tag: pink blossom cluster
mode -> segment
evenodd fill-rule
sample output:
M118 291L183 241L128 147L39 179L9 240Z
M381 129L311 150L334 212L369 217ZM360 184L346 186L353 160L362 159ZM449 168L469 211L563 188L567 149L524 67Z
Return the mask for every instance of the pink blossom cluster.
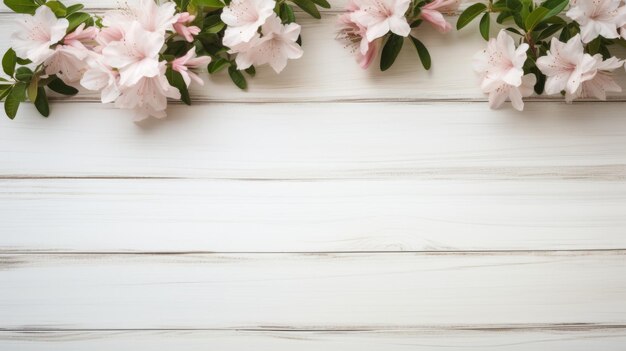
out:
M570 2L570 7L565 15L580 25L580 32L565 42L553 37L547 53L536 58L536 66L545 77L545 94L563 94L567 103L579 98L594 98L605 100L608 92L621 92L622 88L613 79L613 71L624 66L624 61L614 57L605 58L602 54L590 54L586 52L586 45L598 38L613 39L626 38L626 7L621 0L576 0ZM481 90L488 95L491 108L498 108L508 99L516 110L522 110L524 105L522 99L533 94L533 87L537 80L533 73L524 74L524 67L529 49L529 44L523 43L516 47L514 40L506 31L501 30L496 38L490 38L486 49L476 54L474 58L474 70L479 73Z
M423 21L427 22L442 33L447 33L452 29L452 25L446 21L443 14L457 11L461 0L437 0L416 3L410 0L350 0L344 13L340 15L338 20L340 28L338 37L347 44L351 51L355 54L357 62L364 69L368 68L382 46L386 36L391 33L402 37L415 36L414 29Z

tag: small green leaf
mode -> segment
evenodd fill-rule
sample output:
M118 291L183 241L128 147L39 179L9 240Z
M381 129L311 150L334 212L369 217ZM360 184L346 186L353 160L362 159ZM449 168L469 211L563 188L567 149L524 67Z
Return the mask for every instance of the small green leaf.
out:
M295 22L295 15L292 7L286 3L282 3L281 7L280 8L280 17L283 23L291 23Z
M18 67L15 73L15 78L20 81L25 82L30 82L31 79L33 75L33 73L31 69L27 67Z
M211 62L210 62L207 68L209 73L212 74L217 72L231 65L230 61L227 60L223 58L219 58L215 60Z
M245 69L245 72L252 77L254 77L256 74L256 70L254 66L250 66L249 68Z
M49 82L47 86L52 90L55 92L65 95L72 96L70 95L75 95L79 92L78 91L77 89L67 85L59 78L57 77Z
M418 26L422 24L423 20L422 19L418 19L414 21L410 24L411 29L412 28L417 28Z
M218 0L192 0L191 3L200 6L212 8L223 8L225 5L222 1Z
M9 48L3 57L2 62L3 71L9 76L12 77L15 71L16 61L17 57L15 51L11 48Z
M28 98L31 102L35 102L38 94L38 78L35 76L30 82L28 86L27 93Z
M83 12L76 12L66 17L69 22L69 27L68 27L66 32L69 33L75 30L79 25L88 21L91 19L91 15L87 13Z
M381 55L380 68L382 72L390 68L396 59L403 45L404 37L395 34L391 34L384 46Z
M534 10L526 17L525 22L525 28L527 32L529 32L533 31L536 26L545 18L545 15L550 11L546 8L542 7L538 7Z
M236 86L243 90L247 89L247 83L245 78L241 72L236 67L231 65L228 69L228 72L231 79Z
M4 105L6 114L10 119L14 119L16 115L19 108L20 103L25 100L26 83L18 83L13 86L7 97Z
M81 10L84 8L84 5L80 4L76 4L66 8L66 16L68 16Z
M422 42L412 36L410 37L412 41L412 42L416 49L422 63L425 69L428 70L431 68L431 58L429 53L427 49L423 44Z
M5 86L0 86L0 101L4 101L2 100L10 93L13 86L11 85L3 85Z
M514 12L521 13L522 10L524 6L520 0L506 0L506 5L508 9Z
M56 16L56 17L61 18L66 16L67 14L67 8L61 2L54 0L53 1L49 1L45 3L45 6L49 7Z
M480 31L482 37L487 41L489 40L490 24L490 15L487 11L482 17L480 21L479 27L479 31Z
M312 0L314 3L323 8L330 9L331 7L330 3L328 1L324 0Z
M208 33L217 33L221 31L225 26L224 22L221 20L220 15L212 15L206 17L203 22L203 32Z
M313 17L317 19L318 19L322 18L314 2L310 0L290 0L304 11Z
M166 76L170 84L179 90L181 97L181 101L190 106L191 101L187 86L182 76L179 72L175 71L171 68L168 68L166 72Z
M49 107L48 100L44 87L39 87L37 93L37 97L34 103L35 106L42 116L47 117L49 116Z
M548 0L541 4L541 7L548 8L549 12L545 14L545 19L550 18L557 15L562 12L569 3L569 0Z
M467 8L461 15L460 15L456 25L457 30L461 29L471 22L476 17L487 10L486 4L481 3L477 3Z
M12 10L17 13L28 14L34 14L36 10L39 6L35 1L31 0L4 0L4 4Z

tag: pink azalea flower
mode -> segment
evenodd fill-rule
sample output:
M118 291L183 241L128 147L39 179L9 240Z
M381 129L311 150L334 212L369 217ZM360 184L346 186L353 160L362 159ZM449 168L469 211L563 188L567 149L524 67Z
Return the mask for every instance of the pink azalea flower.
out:
M249 42L257 33L259 27L262 26L269 17L274 14L273 10L276 4L274 0L232 0L228 6L224 8L221 17L222 21L227 25L223 40L223 44L231 48L240 44Z
M106 27L128 27L133 22L139 22L144 30L151 32L164 33L169 30L173 30L173 24L178 20L178 15L175 15L176 8L174 2L163 2L160 6L153 0L139 0L137 4L129 5L125 9L109 11L103 15L102 24Z
M532 94L534 84L536 83L536 78L533 74L524 75L522 67L527 57L528 44L522 44L516 49L514 41L503 29L496 38L491 38L488 43L487 49L478 53L474 58L474 68L481 78L481 88L483 92L489 95L489 101L491 108L499 108L507 98L511 101L514 108L518 110L523 110L523 104L522 98Z
M186 41L191 42L193 41L193 36L200 34L200 28L196 26L186 26L195 20L195 16L191 15L187 12L184 12L179 15L177 22L172 25L174 29L180 36L184 37Z
M77 83L81 78L83 74L87 69L87 65L86 60L90 52L85 48L79 48L67 45L58 45L54 50L54 54L44 61L45 71L46 75L56 75L66 83L69 84Z
M121 27L105 27L100 30L95 39L100 46L97 51L99 51L110 43L118 41L122 41L124 37L124 29Z
M141 120L151 116L158 118L162 118L166 117L167 98L177 99L181 98L178 89L170 85L165 75L165 62L163 61L158 66L159 73L152 77L143 77L135 84L128 87L124 87L120 90L121 94L114 103L117 108L134 109L136 114L136 120Z
M581 36L584 43L588 43L600 35L606 38L612 39L619 37L618 28L626 24L626 7L621 6L622 0L586 0L584 1L578 1L573 4L567 12L566 15L580 24L581 30Z
M406 19L405 14L411 4L411 0L356 0L355 3L359 9L351 13L351 20L366 28L366 39L370 42L385 35L390 31L397 35L405 37L409 35L411 29Z
M232 53L238 53L236 60L238 69L246 69L253 65L259 65L268 64L274 69L276 73L280 73L286 66L288 59L297 59L301 57L303 53L302 49L296 42L299 36L301 28L299 24L293 23L283 25L277 16L274 14L262 25L262 32L263 36L255 35L249 43L240 44L231 50Z
M621 92L622 90L620 86L613 79L612 71L623 66L625 62L614 57L604 60L601 54L597 54L592 57L595 62L595 75L591 78L582 82L576 91L572 93L566 93L565 97L567 102L570 102L578 98L583 98L594 97L601 100L606 100L606 92Z
M197 57L194 47L183 56L176 59L172 61L172 69L180 73L187 87L189 87L192 80L202 86L204 85L204 82L198 75L188 69L203 67L209 64L212 57L206 56Z
M356 55L356 60L363 69L367 69L374 59L379 48L381 39L377 39L371 42L366 39L366 28L351 20L351 12L347 12L339 16L340 31L338 37L345 42L347 47ZM354 3L350 1L348 8Z
M18 57L25 58L30 60L37 65L42 63L54 53L54 50L50 47L62 40L66 33L69 23L67 19L57 19L51 9L46 6L39 6L33 15L17 15L17 22L19 29L15 31L11 38L11 45Z
M460 4L460 0L435 0L421 7L421 13L420 15L423 20L430 23L440 32L445 33L452 29L452 25L446 21L442 13L447 13L452 12L457 10Z
M595 74L595 67L596 63L592 56L585 54L580 35L576 35L566 43L561 42L555 38L552 39L550 49L546 55L537 59L537 67L548 77L545 86L545 90L547 94L557 94L564 90L571 95L579 88L581 83L592 78Z
M89 90L101 92L101 99L102 103L108 103L113 102L120 96L119 85L119 72L106 65L102 61L101 56L98 56L88 62L89 69L84 73L80 83L83 87Z
M156 77L159 73L159 66L158 55L164 43L164 38L161 34L144 30L138 22L133 22L128 29L122 41L113 42L106 46L102 51L104 58L104 63L109 66L118 69L120 73L120 84L128 86L135 84L144 77Z

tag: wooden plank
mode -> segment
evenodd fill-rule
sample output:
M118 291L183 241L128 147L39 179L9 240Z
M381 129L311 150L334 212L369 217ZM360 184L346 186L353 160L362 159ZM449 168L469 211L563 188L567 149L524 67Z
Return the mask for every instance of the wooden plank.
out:
M247 329L251 328L317 330L321 329L362 330L393 328L400 329L465 326L587 323L605 325L626 325L626 279L626 251L609 251L496 253L314 254L126 254L30 254L0 254L0 329L49 328L74 329Z
M361 69L355 62L350 51L340 42L336 40L336 15L327 15L321 20L306 18L301 21L303 26L304 54L302 59L291 61L283 73L277 76L269 67L258 68L256 77L249 80L248 92L241 91L230 82L227 74L217 74L211 77L206 74L201 74L206 83L204 87L194 87L190 93L196 101L272 102L279 101L381 101L479 100L485 102L485 98L479 90L476 76L468 58L486 46L476 27L444 35L425 27L420 38L429 49L434 63L431 71L424 71L414 49L408 42L393 67L385 72L381 72L375 67L367 71ZM13 29L12 15L0 14L0 48L3 52L10 45L9 36ZM82 93L72 101L94 101L100 98L92 93ZM626 88L626 72L622 69L616 71L619 84ZM625 99L624 93L612 94L612 99ZM557 100L561 101L563 97L557 96Z
M181 177L223 179L375 179L542 180L582 179L605 181L623 181L626 176L626 123L621 103L576 104L545 103L528 103L525 115L512 110L492 111L484 103L269 104L201 104L190 107L177 105L170 108L170 117L163 121L153 120L139 126L132 124L132 113L97 104L53 104L54 115L47 119L39 117L32 105L26 105L14 121L0 117L0 175L7 177Z
M626 248L626 215L626 184L622 182L538 181L534 180L497 182L471 181L300 181L281 182L183 180L58 179L54 180L0 180L0 233L0 249L4 252L44 251L83 252L309 252L404 251L560 250L615 249Z
M421 330L357 332L293 331L233 331L229 330L207 331L190 330L172 331L81 331L51 332L0 332L0 348L17 351L108 351L112 350L123 351L151 350L158 351L184 350L189 351L204 351L208 349L216 349L224 351L257 350L261 351L286 350L316 351L321 350L365 351L374 350L403 351L429 351L440 347L450 351L478 350L525 351L549 350L554 351L587 351L592 350L621 351L626 340L626 331L622 328L592 328L588 326L568 327L525 328L470 330Z

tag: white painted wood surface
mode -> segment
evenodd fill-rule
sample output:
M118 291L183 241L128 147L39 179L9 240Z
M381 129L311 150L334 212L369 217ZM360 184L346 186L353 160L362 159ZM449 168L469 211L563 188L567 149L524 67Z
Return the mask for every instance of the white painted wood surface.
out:
M246 92L240 92L223 76L208 77L206 88L193 90L197 103L191 107L171 105L169 119L133 125L130 113L95 103L95 94L54 102L50 119L38 117L32 106L23 106L16 120L0 119L0 350L273 350L389 350L620 351L626 348L626 128L624 93L613 95L610 102L566 104L546 98L532 98L523 114L509 109L489 111L466 58L485 44L473 28L446 36L426 29L423 37L433 56L434 70L425 73L409 44L390 72L362 71L334 38L338 0L321 22L302 16L305 57L291 63L280 77L262 68ZM2 6L0 16L0 49L8 48L12 17ZM87 1L88 6L100 10L116 5L112 0ZM626 74L620 71L618 81L626 87Z

